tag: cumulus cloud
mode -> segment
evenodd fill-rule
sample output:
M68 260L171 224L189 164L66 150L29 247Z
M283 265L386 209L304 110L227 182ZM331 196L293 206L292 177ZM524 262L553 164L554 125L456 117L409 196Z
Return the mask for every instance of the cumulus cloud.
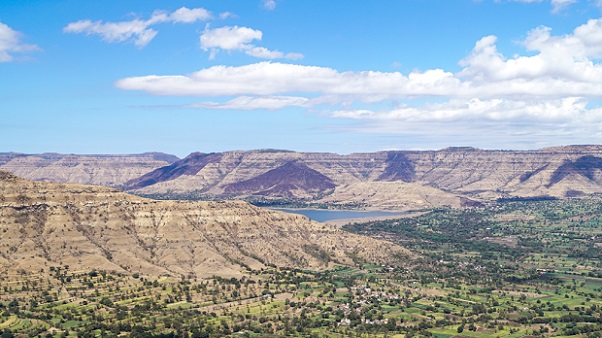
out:
M222 12L221 14L220 12L219 18L223 20L230 18L234 18L238 16L237 15L231 12Z
M276 7L276 1L274 0L262 0L262 4L265 9L270 11L275 9Z
M246 27L232 26L227 26L213 29L206 27L200 38L200 44L202 49L206 51L210 51L210 59L213 59L219 50L234 51L240 51L244 52L248 55L258 58L269 59L279 59L283 58L294 59L300 59L304 55L297 53L284 53L277 51L273 51L263 47L259 47L253 44L254 41L261 41L263 35L262 31Z
M183 7L174 12L166 18L166 22L187 23L193 23L200 20L205 21L212 19L212 14L207 10L203 8L198 8L190 9Z
M7 25L0 22L0 62L9 62L14 60L13 53L25 53L30 52L37 51L40 49L36 45L26 44L21 41L22 33L14 30Z
M154 75L123 79L116 84L122 89L141 90L158 95L182 95L205 96L236 95L279 95L296 92L328 95L351 96L363 101L373 101L419 97L491 98L498 97L519 99L523 98L602 97L602 65L594 61L602 57L602 19L594 19L576 28L572 34L557 36L552 35L549 27L539 27L529 32L522 45L534 55L508 58L497 49L495 36L486 36L479 40L467 57L460 61L461 71L454 73L439 69L412 72L406 75L399 72L385 72L367 71L341 72L331 68L269 62L263 62L236 67L218 66L202 69L189 75ZM263 32L249 28L235 26L206 30L201 37L201 45L204 49L241 50L256 56L273 57L284 55L254 46L253 42L261 39Z
M353 71L342 72L332 68L273 62L262 62L241 66L213 66L187 75L153 75L127 78L117 81L116 86L122 89L144 91L154 95L212 97L238 97L224 103L208 102L197 104L198 108L225 109L265 109L274 110L292 106L311 108L333 118L356 120L365 128L378 128L382 131L398 126L400 130L408 130L399 126L439 123L461 123L468 124L487 123L561 125L571 128L584 128L590 130L602 122L602 110L593 104L602 97L602 66L599 62L602 57L602 19L593 19L578 27L570 34L554 35L549 27L538 27L529 32L521 43L527 53L510 57L504 55L497 49L497 36L485 36L476 42L471 52L459 62L461 70L455 73L440 69L430 69L404 74L400 72ZM261 32L250 29L244 30L234 27L219 34L219 38L207 35L206 48L253 51L252 44L261 38ZM257 53L269 53L256 48ZM383 105L393 108L382 109Z
M119 88L133 90L143 90L155 95L194 96L225 96L248 95L271 95L296 92L332 94L337 95L381 95L391 96L400 90L408 81L406 77L399 73L361 72L346 72L342 73L330 68L279 63L275 62L262 62L238 67L222 66L215 66L201 70L191 74L182 76L159 76L155 75L122 79L116 84ZM415 75L417 83L428 76ZM427 83L428 78L421 81ZM433 80L436 81L436 76L432 76Z
M200 37L201 47L206 50L213 48L217 48L227 50L240 50L251 47L250 43L255 40L261 40L263 34L261 31L245 27L232 26L234 27L225 26L227 27L223 27L214 29L206 29Z
M204 8L195 8L191 9L183 7L171 13L163 11L155 11L150 18L146 20L136 19L128 21L114 22L92 21L88 19L70 23L62 29L64 33L82 33L88 35L98 35L105 41L111 43L133 41L136 46L140 47L144 47L155 37L158 32L150 26L162 23L193 23L197 21L206 21L212 18L212 14Z
M557 13L561 11L570 5L577 2L577 0L551 0L551 3L553 7L552 11L553 13Z

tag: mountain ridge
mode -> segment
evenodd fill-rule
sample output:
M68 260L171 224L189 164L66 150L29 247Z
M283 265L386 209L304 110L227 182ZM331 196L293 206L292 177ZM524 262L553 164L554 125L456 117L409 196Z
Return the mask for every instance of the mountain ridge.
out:
M303 152L269 149L212 153L193 153L184 158L170 163L157 161L148 155L144 161L130 159L124 162L71 157L71 163L60 160L47 167L39 155L0 154L0 169L7 170L29 179L97 184L115 187L138 195L166 199L240 199L271 204L285 203L301 206L327 206L337 208L383 209L407 210L443 206L460 207L502 198L527 198L543 196L557 198L580 196L602 192L602 145L572 145L534 150L486 150L469 147L451 147L440 150L396 150L342 155L331 153ZM297 183L287 185L284 179L296 179ZM115 173L112 177L107 172Z

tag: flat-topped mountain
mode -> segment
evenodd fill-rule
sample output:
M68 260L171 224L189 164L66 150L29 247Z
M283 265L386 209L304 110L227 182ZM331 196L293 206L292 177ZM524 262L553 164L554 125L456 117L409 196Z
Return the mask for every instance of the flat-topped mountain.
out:
M105 270L153 275L236 276L249 269L260 269L268 264L301 268L321 269L331 267L334 263L352 265L362 261L386 263L413 255L398 245L349 233L331 226L311 221L303 216L262 209L241 201L209 202L187 201L156 201L126 194L115 189L84 185L27 181L0 170L0 268L34 271L52 266L68 265L75 270Z
M135 193L172 198L240 198L259 201L276 201L283 200L390 209L411 209L445 205L456 206L478 204L479 201L511 197L567 197L602 192L602 146L571 146L529 151L482 150L466 147L449 148L437 151L396 151L343 155L323 153L301 153L282 151L227 152L218 154L196 154L126 183L123 187ZM187 172L176 177L151 182L146 177L155 177L157 172L168 173L182 171L180 163L186 166Z
M129 155L68 155L51 153L30 155L17 153L0 153L0 170L5 170L13 173L20 177L31 180L59 182L65 182L109 186L114 187L141 176L151 171L171 164L179 160L177 156L160 153L149 153Z
M602 145L554 147L530 151L484 150L468 147L456 147L435 151L390 151L342 155L327 153L303 153L279 150L233 151L218 153L194 153L183 159L152 168L158 161L146 166L146 173L141 166L136 167L139 174L135 178L132 171L110 184L97 178L93 171L88 175L90 183L103 184L145 196L172 199L241 199L264 203L326 204L332 206L383 209L417 209L446 205L455 207L478 204L484 201L500 198L525 197L572 197L602 192ZM34 159L23 158L10 160L0 167L24 177L40 180L57 180L77 182L76 176L58 175L61 171L73 173L68 167L40 167L34 170L36 155L30 155ZM25 169L20 165L27 164Z

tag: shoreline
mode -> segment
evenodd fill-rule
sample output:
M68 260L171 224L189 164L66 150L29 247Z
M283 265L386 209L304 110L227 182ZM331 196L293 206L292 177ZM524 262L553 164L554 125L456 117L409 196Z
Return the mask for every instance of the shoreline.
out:
M303 215L315 221L341 228L345 225L353 223L361 223L393 219L412 217L423 214L425 211L404 211L382 210L353 210L331 209L303 208L266 208L266 209ZM295 212L293 211L322 212L330 212L334 213L341 212L358 213L356 214L367 213L365 214L374 213L382 213L378 215L369 215L365 217L353 217L355 215L348 215L352 217L328 219L320 221L314 219L300 212Z

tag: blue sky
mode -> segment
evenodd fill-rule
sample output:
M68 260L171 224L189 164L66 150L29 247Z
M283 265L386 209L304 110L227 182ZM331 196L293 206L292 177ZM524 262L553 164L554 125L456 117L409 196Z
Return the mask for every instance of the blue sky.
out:
M80 153L137 153L155 150L182 156L194 151L206 152L268 148L345 153L400 149L437 149L453 146L471 146L489 149L534 149L557 145L602 143L602 64L602 22L600 1L552 0L435 0L335 1L305 0L193 1L41 0L33 1L2 0L0 10L0 151Z

